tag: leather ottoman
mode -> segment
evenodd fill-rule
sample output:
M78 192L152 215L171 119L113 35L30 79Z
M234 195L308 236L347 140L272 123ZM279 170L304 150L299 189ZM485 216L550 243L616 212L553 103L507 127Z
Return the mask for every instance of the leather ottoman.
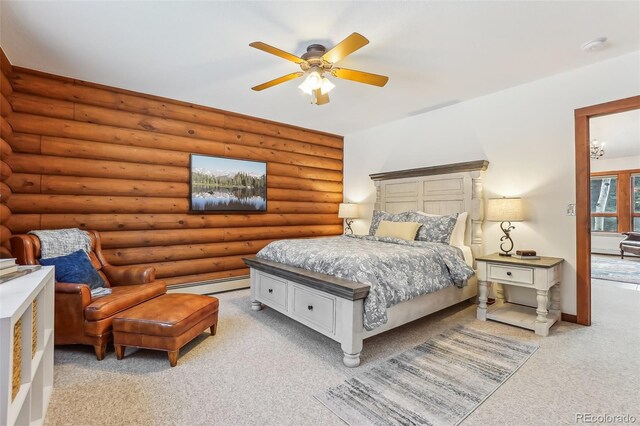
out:
M217 298L207 296L190 294L165 294L138 305L121 313L117 314L113 320L113 335L117 359L123 359L126 345L142 348L167 351L169 360L172 367L176 366L180 348L209 328L211 335L215 335L217 326L219 302Z

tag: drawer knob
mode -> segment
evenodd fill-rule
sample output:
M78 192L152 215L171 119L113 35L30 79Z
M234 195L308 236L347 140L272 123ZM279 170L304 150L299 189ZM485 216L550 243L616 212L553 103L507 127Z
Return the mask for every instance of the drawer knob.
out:
M313 310L313 306L312 305L308 305L308 310L311 311Z
M273 289L269 288L271 289L268 289L268 293L273 293Z
M512 274L512 272L509 271L505 273L508 275L509 276L513 275Z

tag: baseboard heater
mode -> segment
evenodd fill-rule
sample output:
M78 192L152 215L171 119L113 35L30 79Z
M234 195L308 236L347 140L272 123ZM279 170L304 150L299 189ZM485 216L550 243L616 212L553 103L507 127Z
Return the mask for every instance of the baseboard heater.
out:
M168 287L167 292L173 293L212 294L235 290L242 289L250 287L249 274L237 277L186 283L172 285Z

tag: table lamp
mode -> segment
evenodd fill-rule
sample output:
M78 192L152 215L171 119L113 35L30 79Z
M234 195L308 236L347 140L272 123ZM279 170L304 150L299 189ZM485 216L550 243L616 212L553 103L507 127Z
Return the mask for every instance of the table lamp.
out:
M354 219L359 217L358 212L358 205L354 203L340 203L339 208L338 217L344 219L346 224L345 230L345 234L353 234L353 229L352 231L351 225Z
M488 199L486 215L486 220L491 221L501 222L500 226L505 235L501 237L500 242L501 256L511 256L511 251L514 246L513 241L510 236L510 232L515 228L510 222L515 222L524 221L522 198L504 198L492 198Z

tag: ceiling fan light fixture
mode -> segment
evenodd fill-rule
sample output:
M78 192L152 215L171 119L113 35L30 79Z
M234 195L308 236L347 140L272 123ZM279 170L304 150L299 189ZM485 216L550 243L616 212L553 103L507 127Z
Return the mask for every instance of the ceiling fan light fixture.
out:
M305 82L310 89L313 90L320 89L322 85L322 77L320 73L316 70L312 70L308 75L305 80Z
M330 80L325 77L322 78L322 83L320 88L321 92L322 95L329 93L335 86Z
M323 79L321 75L318 71L314 69L308 72L307 76L301 85L297 86L305 93L311 95L313 91L322 88Z
M313 91L307 84L306 80L305 79L298 87L301 91L308 95L312 95Z

